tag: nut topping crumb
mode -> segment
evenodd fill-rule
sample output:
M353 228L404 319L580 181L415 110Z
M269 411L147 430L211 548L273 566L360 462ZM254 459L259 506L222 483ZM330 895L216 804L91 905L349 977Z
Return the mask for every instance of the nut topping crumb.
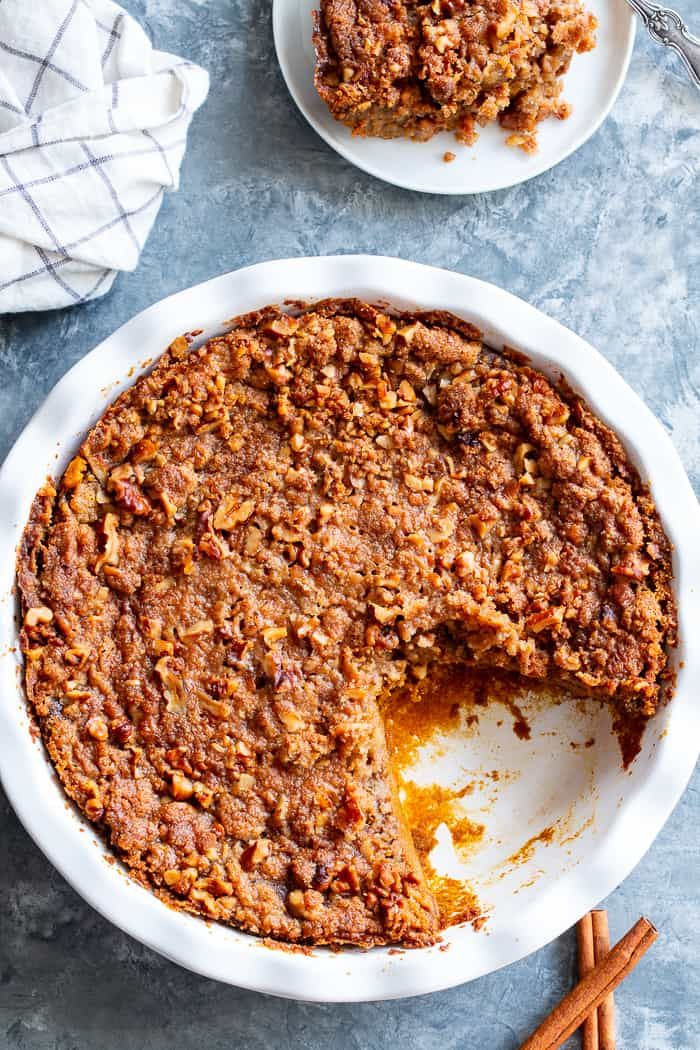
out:
M25 615L24 622L26 627L31 628L38 626L40 624L49 624L54 618L54 614L47 606L30 608Z
M214 517L214 528L226 531L233 530L235 526L248 520L254 511L255 506L252 500L244 500L241 504L235 496L227 496L220 504Z

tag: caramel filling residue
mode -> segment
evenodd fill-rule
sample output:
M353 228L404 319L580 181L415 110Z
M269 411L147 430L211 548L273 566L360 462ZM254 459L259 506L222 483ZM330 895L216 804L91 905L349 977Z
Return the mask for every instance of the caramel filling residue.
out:
M386 699L384 706L385 730L394 768L399 772L413 764L417 759L419 749L440 733L445 733L457 728L460 722L460 707L473 696L469 692L465 674L450 669L450 671L439 671L415 685L406 686Z
M555 826L548 826L536 835L530 838L513 854L508 858L507 863L515 865L523 864L529 861L534 855L537 846L541 843L548 845L554 840L555 830Z
M429 857L438 843L438 830L443 823L450 832L455 851L461 860L466 862L486 833L484 825L469 819L461 802L475 788L471 782L460 788L452 788L433 783L420 785L411 779L421 748L428 747L439 755L440 737L459 731L468 734L479 721L479 714L489 704L498 703L512 718L512 730L520 740L530 740L531 730L525 714L517 702L523 685L511 675L494 671L484 672L465 666L432 667L425 680L404 687L384 700L383 709L386 736L392 764L399 788L401 805L429 886L438 903L443 927L469 921L477 927L484 918L477 898L467 883L436 871ZM529 839L506 860L508 865L519 866L531 861L540 843L546 846L561 840L562 828L551 824ZM530 700L542 704L559 703L557 692L536 683L527 683ZM630 741L626 748L633 757L633 748L639 746L639 734L627 730ZM625 752L620 724L614 726ZM570 837L576 837L590 825L588 821ZM499 771L485 774L495 781L500 779ZM592 746L592 740L587 740L584 746Z
M399 771L402 806L429 885L437 901L443 926L475 919L480 913L479 903L475 895L464 881L446 876L436 871L430 860L430 854L437 844L437 829L444 823L450 831L454 847L461 859L466 859L471 849L483 838L485 827L460 814L459 800L470 792L470 784L457 791L434 784L420 786L402 776Z
M459 790L454 790L434 784L420 786L401 777L401 799L405 816L413 835L413 840L422 860L426 859L437 844L437 828L444 823L450 830L455 850L463 856L468 852L470 847L482 839L485 826L473 822L464 816L460 816L460 807L455 804L471 790L469 785Z
M388 699L385 705L385 728L392 764L399 784L401 804L428 883L437 901L443 927L463 922L478 920L481 910L476 896L466 883L437 872L430 861L430 854L438 843L437 832L442 823L449 829L455 850L461 859L466 859L475 845L482 840L485 830L484 825L473 822L465 815L459 801L472 791L471 783L457 790L436 784L418 785L407 775L418 756L419 749L434 742L436 737L459 727L461 708L478 702L478 683L475 676L460 668L439 669L417 685L407 686Z
M482 913L481 907L477 897L465 882L446 876L435 873L429 865L425 869L428 883L435 897L439 909L442 928L469 922L477 929L482 925L486 918Z

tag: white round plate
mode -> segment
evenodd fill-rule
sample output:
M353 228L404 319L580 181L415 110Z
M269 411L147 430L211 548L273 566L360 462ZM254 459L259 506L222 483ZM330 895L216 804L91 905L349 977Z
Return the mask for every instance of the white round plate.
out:
M478 325L491 346L515 345L550 375L562 371L600 416L616 429L644 477L652 480L654 494L675 550L675 569L682 638L693 639L700 617L700 511L679 460L664 429L605 359L587 343L521 300L492 285L459 274L398 260L363 255L268 262L226 275L170 297L131 320L70 370L22 433L0 472L0 775L10 801L35 841L76 890L111 922L174 961L206 976L263 992L307 1000L358 1001L410 996L457 985L517 960L555 938L616 887L651 845L684 789L698 755L700 728L697 682L700 678L700 647L679 647L677 695L646 730L641 754L625 773L606 709L595 703L539 704L521 699L532 730L530 740L519 740L504 709L486 709L477 731L466 726L423 751L412 775L417 781L475 785L464 801L468 817L486 825L486 834L465 866L455 854L444 825L434 863L450 875L469 879L488 915L483 930L456 926L445 932L446 952L438 947L402 952L315 949L306 955L265 946L258 938L172 910L128 877L120 865L107 862L104 843L67 802L41 746L32 735L22 688L18 650L14 569L15 554L34 495L49 474L59 475L84 433L121 389L178 334L202 328L201 340L225 329L227 317L284 300L353 295L402 307L449 310ZM595 747L578 746L595 736Z
M482 129L474 147L459 144L451 133L441 133L425 144L402 139L358 138L333 118L313 87L314 53L311 39L313 10L318 7L318 0L273 0L273 28L278 59L290 93L309 123L329 145L353 164L380 179L407 189L440 194L470 194L502 189L541 174L570 155L596 131L614 104L627 72L634 40L635 16L625 0L586 0L586 6L598 18L597 47L590 53L575 56L565 79L563 97L573 105L573 112L565 122L550 118L538 126L538 151L532 155L505 145L506 134L495 124ZM448 164L442 159L446 151L454 152L458 159Z

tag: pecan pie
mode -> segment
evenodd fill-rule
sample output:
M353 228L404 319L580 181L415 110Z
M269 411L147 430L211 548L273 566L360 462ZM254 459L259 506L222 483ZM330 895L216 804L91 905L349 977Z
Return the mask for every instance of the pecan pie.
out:
M613 703L620 717L646 718L660 705L671 678L666 652L676 639L669 546L650 496L615 436L566 385L555 385L516 353L489 349L472 326L446 313L392 315L355 300L333 300L290 313L272 307L236 320L230 332L193 351L183 338L105 412L56 486L48 485L35 501L18 560L27 689L49 754L67 792L139 879L172 904L256 933L295 942L427 945L438 936L439 916L405 824L388 759L381 712L386 695L428 675L432 664L501 669Z
M596 21L579 0L404 0L321 0L320 10L314 13L315 79L317 91L335 118L358 134L387 138L404 136L423 141L440 131L452 131L464 143L471 144L477 139L476 128L496 120L512 133L506 141L531 153L536 147L535 129L538 123L550 115L565 119L571 108L561 99L562 81L574 54L594 48Z

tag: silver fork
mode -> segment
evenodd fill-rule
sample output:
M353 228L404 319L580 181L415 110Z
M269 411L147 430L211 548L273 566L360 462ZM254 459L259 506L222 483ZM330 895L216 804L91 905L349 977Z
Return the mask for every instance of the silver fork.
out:
M636 11L653 39L677 52L686 66L693 83L700 89L700 40L691 34L686 24L676 11L662 7L648 0L627 0L628 4Z

